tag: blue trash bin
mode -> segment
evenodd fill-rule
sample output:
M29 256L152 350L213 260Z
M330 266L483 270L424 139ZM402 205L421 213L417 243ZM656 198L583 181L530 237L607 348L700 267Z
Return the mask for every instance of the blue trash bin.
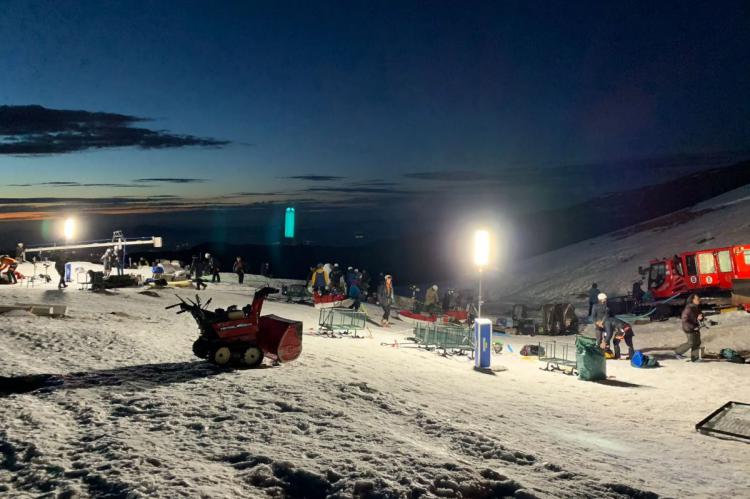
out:
M70 263L66 263L65 266L64 278L65 282L72 282L72 264Z
M475 368L480 369L490 369L491 365L492 323L489 319L477 318L474 323L475 357Z

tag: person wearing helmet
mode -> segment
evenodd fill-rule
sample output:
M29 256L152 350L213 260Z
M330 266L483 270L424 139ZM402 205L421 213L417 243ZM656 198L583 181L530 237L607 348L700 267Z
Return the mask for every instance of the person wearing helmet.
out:
M596 338L597 344L601 346L604 350L606 346L606 341L603 340L606 330L606 323L610 316L610 312L607 303L607 295L604 293L598 293L597 298L598 302L592 307L592 322L594 323L596 331Z
M437 314L441 312L439 301L438 290L438 285L433 285L425 291L425 296L424 307L427 312L433 314Z

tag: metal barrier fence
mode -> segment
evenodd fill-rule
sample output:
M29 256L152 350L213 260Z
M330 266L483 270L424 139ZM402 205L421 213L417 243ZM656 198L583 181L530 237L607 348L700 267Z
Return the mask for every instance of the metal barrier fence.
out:
M546 366L543 370L554 371L560 371L570 375L574 375L577 366L575 346L568 343L563 343L559 344L555 341L548 341L539 344L539 361L546 362Z
M320 309L318 325L320 330L328 333L351 334L357 337L357 332L366 328L366 323L367 317L365 313L346 308L325 308Z
M454 353L459 354L469 351L473 352L474 346L472 330L468 327L451 324L440 324L436 323L426 324L417 323L414 327L414 339L418 346L423 347L429 350L435 349L442 350L443 355Z

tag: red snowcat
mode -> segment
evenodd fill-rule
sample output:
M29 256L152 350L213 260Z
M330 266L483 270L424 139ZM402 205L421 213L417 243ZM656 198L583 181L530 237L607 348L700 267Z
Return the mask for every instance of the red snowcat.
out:
M744 303L748 299L750 286L750 245L739 245L727 247L691 251L665 258L651 261L648 271L648 288L656 300L694 293L704 296L728 296L733 293L735 303Z
M253 367L260 366L265 356L277 362L288 362L298 358L302 350L302 322L289 320L273 315L260 316L264 300L269 294L278 293L277 289L265 287L256 291L252 303L240 309L233 305L226 309L208 310L211 298L203 305L197 295L195 301L185 300L178 296L181 302L165 308L181 307L179 313L190 312L198 324L201 336L193 343L193 352L196 356L221 366L232 364Z

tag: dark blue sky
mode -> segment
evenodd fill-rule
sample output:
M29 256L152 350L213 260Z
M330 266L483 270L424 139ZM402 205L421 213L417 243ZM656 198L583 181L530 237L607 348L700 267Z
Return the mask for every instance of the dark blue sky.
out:
M0 198L24 198L0 205L4 216L45 218L62 206L38 198L102 198L97 203L80 201L73 207L80 211L171 210L294 200L315 210L398 206L402 215L415 205L443 199L463 210L468 193L476 191L502 209L553 206L606 191L657 181L687 170L743 157L750 147L750 81L750 3L736 2L97 2L3 1L0 19L0 105L112 113L126 118L88 119L59 114L52 129L40 127L40 118L24 124L0 122L0 165L8 185L0 187ZM129 196L132 201L104 202L115 196ZM324 180L309 175L342 177ZM68 134L62 151L61 134Z

